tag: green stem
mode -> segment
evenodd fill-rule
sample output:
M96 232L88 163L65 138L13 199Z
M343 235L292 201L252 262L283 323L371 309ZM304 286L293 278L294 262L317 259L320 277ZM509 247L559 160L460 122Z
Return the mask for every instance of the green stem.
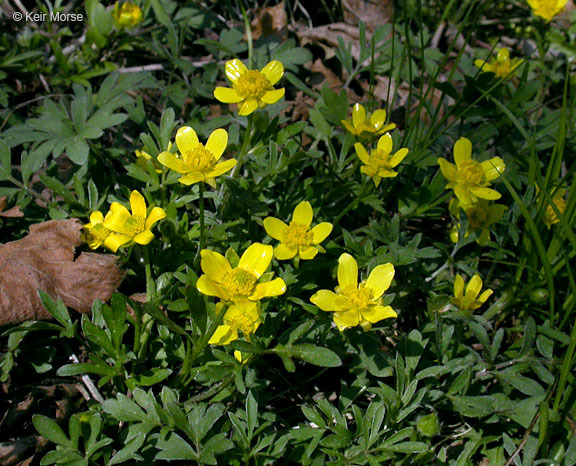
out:
M241 168L244 162L249 149L250 142L253 124L253 114L247 115L247 125L242 146L237 160L237 163L232 172L231 176L234 178L238 176L241 170Z
M248 68L251 69L254 67L253 56L253 39L251 31L250 22L245 8L242 0L239 0L239 3L243 18L247 41L248 49Z
M200 214L199 212L200 218L200 231L199 248L201 252L205 247L205 224L204 201L204 183L202 181L199 188L199 204Z
M146 298L147 302L152 302L155 298L155 282L153 278L152 273L151 265L148 250L148 249L145 245L143 248L143 253L145 269L146 281Z

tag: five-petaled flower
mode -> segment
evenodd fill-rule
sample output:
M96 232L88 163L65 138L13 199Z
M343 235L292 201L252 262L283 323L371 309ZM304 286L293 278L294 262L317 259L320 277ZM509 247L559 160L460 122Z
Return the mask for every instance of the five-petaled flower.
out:
M142 20L143 16L141 8L137 5L129 2L124 2L120 7L120 2L115 2L114 9L112 15L115 23L118 28L132 28L139 24Z
M359 325L365 330L369 330L373 324L388 318L397 317L396 313L391 306L382 306L382 295L389 288L395 273L394 266L390 263L378 266L373 269L366 281L358 283L358 268L356 260L349 254L345 253L340 256L337 274L339 286L333 292L329 290L320 290L311 297L311 302L324 311L334 312L333 317L334 322L341 331L347 328Z
M132 191L130 198L131 214L127 208L117 202L113 202L110 207L110 211L104 219L103 226L112 232L106 239L105 246L115 252L122 246L127 246L135 242L142 245L150 243L154 238L151 229L156 222L166 217L165 211L159 207L154 207L147 216L147 208L145 198L137 191Z
M249 115L257 109L265 107L268 104L273 104L277 102L284 96L285 88L277 89L273 87L282 77L284 73L284 67L282 63L275 60L268 63L261 71L255 70L248 70L244 64L238 59L234 59L226 62L225 66L226 76L232 84L232 88L218 87L214 90L214 95L217 100L224 103L234 103L238 104L238 114L244 116Z
M361 171L373 179L377 188L382 178L389 178L396 177L398 173L393 170L396 166L400 164L410 151L406 148L402 148L392 155L391 154L393 143L391 135L387 133L380 137L377 144L377 148L369 154L365 147L360 143L355 143L354 146L356 153L364 165L361 167Z
M242 302L247 300L252 301L257 301L267 297L282 295L286 290L286 283L280 278L269 281L261 281L262 277L272 260L273 256L273 250L272 246L255 243L248 247L240 259L237 267L233 268L225 257L214 251L205 249L201 251L201 267L204 273L197 281L197 289L205 295L218 297L224 301Z
M340 120L345 129L353 135L360 138L369 138L383 134L396 128L396 123L385 124L387 115L385 109L379 109L373 112L369 118L366 111L362 104L356 103L353 107L351 120Z
M455 278L454 287L454 297L450 297L450 302L462 310L474 311L475 310L482 306L493 293L493 290L487 289L480 295L483 284L481 277L476 273L470 280L464 292L465 282L461 275L457 274Z
M296 207L293 212L292 220L288 226L283 221L273 217L268 217L264 219L263 224L268 235L275 239L281 241L279 245L274 248L274 256L280 260L286 260L291 259L297 256L304 260L314 259L318 252L324 252L323 248L319 245L332 231L333 225L328 222L321 223L310 229L313 216L313 211L309 201L302 201Z
M456 164L455 165L440 157L438 160L442 174L450 182L446 185L446 189L453 189L455 194L459 200L462 207L465 208L477 202L478 199L495 200L500 199L501 194L494 190L489 188L490 182L499 177L505 171L505 165L503 160L499 157L494 157L481 163L472 158L472 143L466 138L461 138L455 143L453 151Z
M103 225L104 219L104 215L99 211L93 211L90 216L90 222L84 226L85 240L89 247L94 250L103 245L111 249L107 243L109 236L110 238L111 231Z
M510 75L523 63L523 59L518 59L510 60L510 51L506 48L500 48L496 57L489 62L485 60L478 59L474 61L474 64L484 72L493 72L497 78L504 78Z
M559 13L564 9L567 3L567 0L527 0L528 4L532 9L533 14L540 17L546 21L544 22L549 22Z
M261 306L259 301L242 300L233 303L227 308L223 317L223 322L215 331L208 343L216 345L227 345L231 342L239 338L239 330L246 340L250 341L252 335L257 329L262 322L262 313ZM219 313L226 304L221 302L216 305L216 312Z
M490 202L480 198L476 203L464 209L468 222L466 237L471 233L479 231L480 233L476 241L480 245L484 245L488 243L490 239L490 229L492 225L501 220L508 207L502 204L490 204ZM449 210L455 218L459 218L459 201L456 199L452 199L449 206ZM450 238L454 243L458 242L459 229L459 225L455 225L450 233Z
M158 162L183 175L178 180L181 184L190 185L199 182L204 182L215 188L215 178L231 170L236 164L236 159L229 159L223 162L219 161L228 143L228 133L223 129L217 129L211 133L205 146L200 142L196 133L193 128L186 126L180 128L176 135L176 144L180 153L179 157L167 150L158 155Z

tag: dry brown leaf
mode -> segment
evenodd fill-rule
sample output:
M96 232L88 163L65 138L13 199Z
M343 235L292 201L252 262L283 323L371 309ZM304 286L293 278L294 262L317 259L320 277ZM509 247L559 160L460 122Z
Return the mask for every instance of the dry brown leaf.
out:
M7 210L5 210L7 203L7 196L0 196L0 217L7 217L5 218L14 217L23 217L24 215L20 210L20 206L15 206Z
M82 243L80 232L82 226L76 218L66 220L54 220L32 225L29 234L21 239L0 245L0 325L11 324L33 319L48 319L52 318L39 299L38 290L46 291L53 299L62 299L66 306L83 313L90 312L94 299L108 300L122 281L124 274L120 269L115 256L95 253L83 253L75 260L75 248Z
M282 0L278 5L271 7L267 7L259 8L256 12L255 17L251 24L252 28L252 36L255 40L261 37L277 36L281 40L285 40L287 33L287 26L288 22L284 0Z
M357 25L359 21L363 21L366 25L367 31L372 31L378 26L383 24L392 22L394 9L392 0L342 0L343 9L345 22L352 25Z

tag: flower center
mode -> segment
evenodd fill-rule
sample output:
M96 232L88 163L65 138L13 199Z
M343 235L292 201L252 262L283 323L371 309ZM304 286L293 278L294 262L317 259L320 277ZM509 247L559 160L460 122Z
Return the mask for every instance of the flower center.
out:
M253 333L258 326L259 321L259 317L257 313L248 311L248 312L241 306L232 306L226 313L224 320L232 327L241 330L244 335L247 336Z
M252 97L261 98L269 87L269 82L265 75L256 70L249 70L240 76L236 84L236 91L243 99Z
M93 240L97 241L102 242L109 236L110 232L110 230L102 225L103 224L95 224L89 231L89 235Z
M380 168L391 168L390 165L390 154L380 149L377 149L372 152L372 157L373 165L374 165Z
M291 222L288 228L284 233L283 242L292 246L308 245L312 244L312 233L309 228L309 227L303 224L295 222Z
M213 165L215 160L211 152L206 149L203 144L200 144L194 148L183 154L184 160L187 165L191 171L196 171L204 173L210 169Z
M461 175L461 179L467 184L473 186L481 186L486 184L486 179L485 173L481 165L478 161L474 160L468 160L459 167L459 171Z
M468 217L469 227L474 230L486 227L488 222L488 218L487 211L481 207L473 207L465 211Z
M134 237L145 230L145 225L146 221L144 217L131 215L126 221L122 232L128 236Z
M372 302L370 293L370 289L365 287L364 284L360 284L359 288L357 289L344 290L342 293L345 298L347 298L350 308L356 310L360 310L365 308L369 306Z
M223 278L222 283L231 296L249 296L252 292L255 286L257 279L255 275L239 267L238 267L226 273Z

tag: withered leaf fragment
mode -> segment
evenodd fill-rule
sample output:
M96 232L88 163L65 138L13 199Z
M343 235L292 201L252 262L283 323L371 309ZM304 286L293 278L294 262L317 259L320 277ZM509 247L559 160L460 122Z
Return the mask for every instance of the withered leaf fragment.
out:
M115 256L93 253L82 253L75 260L75 248L81 244L81 223L75 219L67 220L54 220L32 225L29 234L21 239L0 245L0 325L11 324L33 319L49 319L50 315L43 306L38 295L38 289L47 292L54 300L62 299L66 306L83 313L90 312L94 299L108 300L121 282L124 276Z

